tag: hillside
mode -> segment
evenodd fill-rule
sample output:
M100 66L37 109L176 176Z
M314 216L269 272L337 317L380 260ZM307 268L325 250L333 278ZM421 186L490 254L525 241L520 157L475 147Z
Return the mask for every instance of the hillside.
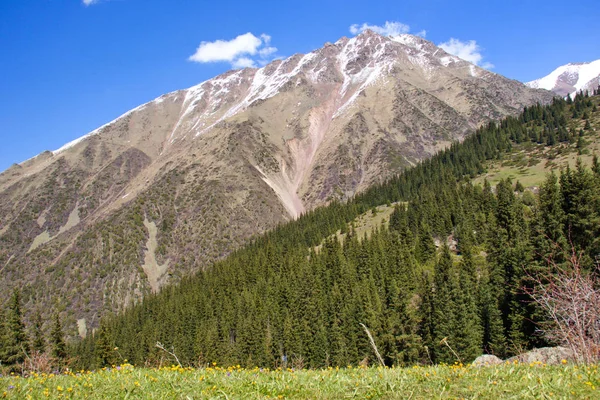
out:
M353 38L342 38L310 53L272 62L264 67L231 71L190 88L170 93L141 106L57 150L45 152L0 174L0 296L4 300L14 287L20 287L28 309L52 305L68 318L66 325L73 328L77 320L82 337L104 312L118 311L165 286L224 257L258 235L320 205L335 201L344 201L444 148L487 122L518 113L524 106L552 101L551 92L532 89L452 56L421 37L405 35L389 38L367 31Z
M590 169L581 162L544 179L534 195L509 180L500 180L493 190L488 182L473 185L472 180L503 160L509 160L529 143L550 157L558 150L567 154L574 150L585 154L598 131L598 97L577 96L573 102L555 99L552 105L527 107L521 115L483 126L472 136L382 184L374 186L346 204L335 203L316 210L265 235L213 267L127 310L123 315L103 320L99 331L73 349L85 366L115 363L114 347L133 363L157 363L163 355L154 345L157 339L176 351L183 363L201 365L214 361L222 365L277 366L282 356L308 367L355 364L373 361L372 351L359 323L368 325L387 365L451 362L457 357L443 343L448 341L463 361L469 361L482 352L508 356L524 348L549 344L538 328L546 319L520 288L531 284L529 276L549 273L547 257L552 257L556 263L565 263L565 255L554 248L557 243L567 252L569 243L583 253L581 264L588 270L594 266L594 256L600 253L600 163L594 158ZM350 222L374 207L400 201L390 215L389 222L360 241ZM347 231L343 246L334 235L337 230ZM451 234L456 243L452 250L443 244ZM356 231L360 220L367 224L368 214L355 221ZM583 125L580 131L569 129Z
M493 186L502 179L510 178L514 181L518 181L526 187L535 188L540 186L549 172L563 169L568 166L574 168L578 159L581 159L584 165L591 166L594 155L600 154L600 114L593 112L585 116L581 112L579 115L583 118L572 118L565 127L567 135L563 132L563 138L560 134L547 138L541 143L530 141L523 141L516 143L511 153L501 160L489 162L486 167L487 171L474 181L481 184L484 179L488 179ZM586 122L589 121L591 129L586 129ZM600 105L594 100L596 108ZM554 144L549 147L549 142ZM538 131L543 130L539 126Z

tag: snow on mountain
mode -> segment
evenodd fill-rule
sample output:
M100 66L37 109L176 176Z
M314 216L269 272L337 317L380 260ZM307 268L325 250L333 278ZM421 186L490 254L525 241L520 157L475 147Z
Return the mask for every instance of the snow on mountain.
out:
M536 88L550 90L562 96L569 94L573 97L578 91L585 90L592 90L597 88L600 84L600 59L587 63L571 63L559 67L546 76L542 78L526 83L530 88Z
M461 139L486 122L518 113L525 105L551 102L553 94L544 90L536 90L455 57L421 37L409 35L386 37L367 30L352 38L345 37L306 54L297 54L262 67L230 71L187 89L171 92L140 106L55 151L47 151L0 174L0 224L0 259L9 260L0 279L0 284L33 285L30 291L46 295L36 300L42 304L60 296L72 296L72 315L92 322L109 297L113 312L170 281L214 262L258 234L333 200L344 201ZM67 282L78 282L79 275L68 275L85 265L87 289L73 295ZM153 234L164 252L154 254L147 241Z
M213 128L217 124L245 110L257 101L263 101L275 96L291 85L297 86L303 84L319 86L337 85L337 108L331 117L336 118L348 110L362 91L390 74L395 65L419 71L426 80L430 79L440 67L466 68L471 76L476 77L487 72L456 57L449 54L423 38L407 34L391 37L385 37L368 30L355 37L345 38L307 54L297 54L283 60L276 60L261 68L248 68L227 72L189 88L167 94L127 112L114 120L91 132L66 144L51 153L58 154L101 132L108 126L152 104L157 105L168 99L174 102L180 99L181 109L167 141L171 144L188 136L197 137Z

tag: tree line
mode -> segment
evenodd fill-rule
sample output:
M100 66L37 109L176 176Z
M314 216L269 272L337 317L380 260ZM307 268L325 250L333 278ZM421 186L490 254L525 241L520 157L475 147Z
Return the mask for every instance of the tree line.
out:
M547 318L527 297L532 277L549 271L549 258L556 264L564 263L570 245L584 253L583 266L591 271L600 248L600 165L595 157L591 169L578 162L576 166L548 176L535 196L516 181L502 180L493 189L489 182L476 186L471 179L485 172L489 160L502 160L517 145L528 141L540 146L577 145L581 138L591 134L590 118L597 113L598 98L581 92L573 99L555 99L551 105L526 107L520 116L489 123L469 137L382 184L376 185L346 203L336 202L315 210L258 238L224 260L147 298L118 315L104 315L95 334L71 344L68 351L80 367L95 368L127 361L137 364L170 363L169 355L155 346L159 341L176 354L183 364L202 365L216 361L219 365L324 367L374 361L373 351L360 323L367 325L387 365L469 361L483 352L507 357L523 349L548 344L540 329ZM380 205L395 203L388 225L376 226L370 234L359 237L353 224L356 217ZM334 235L339 230L343 240Z
M59 369L64 366L68 356L64 333L61 320L58 313L54 313L51 320L45 322L50 328L48 333L44 328L44 321L39 310L34 313L29 326L25 325L22 307L20 290L15 289L5 308L0 309L0 370L7 370L15 372L31 371L40 368L43 359L43 367Z
M583 93L570 100L556 99L551 105L527 107L519 117L509 117L498 123L491 122L462 143L456 143L432 158L344 204L336 203L312 212L261 237L210 268L142 301L119 316L104 316L96 333L72 348L86 367L118 363L121 356L137 364L169 362L168 356L154 345L160 340L185 363L199 365L216 362L222 365L281 366L287 363L307 367L355 364L375 359L361 322L369 328L387 365L468 361L485 352L508 357L523 349L548 344L540 329L546 318L528 297L527 289L532 277L549 270L548 258L560 264L571 245L584 254L583 265L591 271L595 255L600 253L600 167L596 157L590 170L579 160L576 166L548 176L535 197L519 184L503 179L493 189L488 181L476 186L470 180L485 171L488 160L500 160L518 144L528 140L543 146L556 146L547 137L566 132L564 142L575 144L581 134L575 127L595 113L596 100ZM383 204L397 203L388 223L361 238L356 234L351 222L360 214ZM345 238L341 242L333 233L340 229Z

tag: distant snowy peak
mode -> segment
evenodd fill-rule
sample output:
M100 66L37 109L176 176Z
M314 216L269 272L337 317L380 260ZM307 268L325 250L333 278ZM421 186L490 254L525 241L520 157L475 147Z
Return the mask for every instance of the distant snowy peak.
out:
M570 95L574 96L576 92L583 90L595 90L600 84L600 60L596 60L588 63L571 63L559 67L546 76L542 78L526 83L528 87L550 90L562 96Z

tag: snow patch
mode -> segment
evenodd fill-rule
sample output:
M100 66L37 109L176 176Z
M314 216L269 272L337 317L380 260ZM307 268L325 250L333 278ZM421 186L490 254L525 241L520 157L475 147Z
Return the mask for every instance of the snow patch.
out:
M389 36L392 41L400 43L409 47L414 48L420 51L424 50L423 49L422 39L416 36L408 34L401 34L397 36Z
M452 63L460 61L457 57L453 56L444 56L439 59L441 64L446 67Z
M254 102L258 100L265 100L278 94L281 88L293 78L301 72L303 67L312 61L317 55L314 51L302 56L292 71L288 73L283 72L283 68L289 63L291 59L286 60L278 65L275 71L270 74L266 73L266 67L256 70L249 88L243 99L239 101L223 114L218 120L207 127L196 133L196 137L205 132L224 120L231 117L244 110Z
M105 128L115 123L121 119L133 113L146 107L152 103L145 103L133 109L128 111L115 119L88 133L74 140L67 143L60 148L56 150L52 151L53 155L56 155L76 145L86 139L90 137L98 134Z
M476 65L470 64L469 67L471 76L476 77L478 76L477 70L475 66Z

